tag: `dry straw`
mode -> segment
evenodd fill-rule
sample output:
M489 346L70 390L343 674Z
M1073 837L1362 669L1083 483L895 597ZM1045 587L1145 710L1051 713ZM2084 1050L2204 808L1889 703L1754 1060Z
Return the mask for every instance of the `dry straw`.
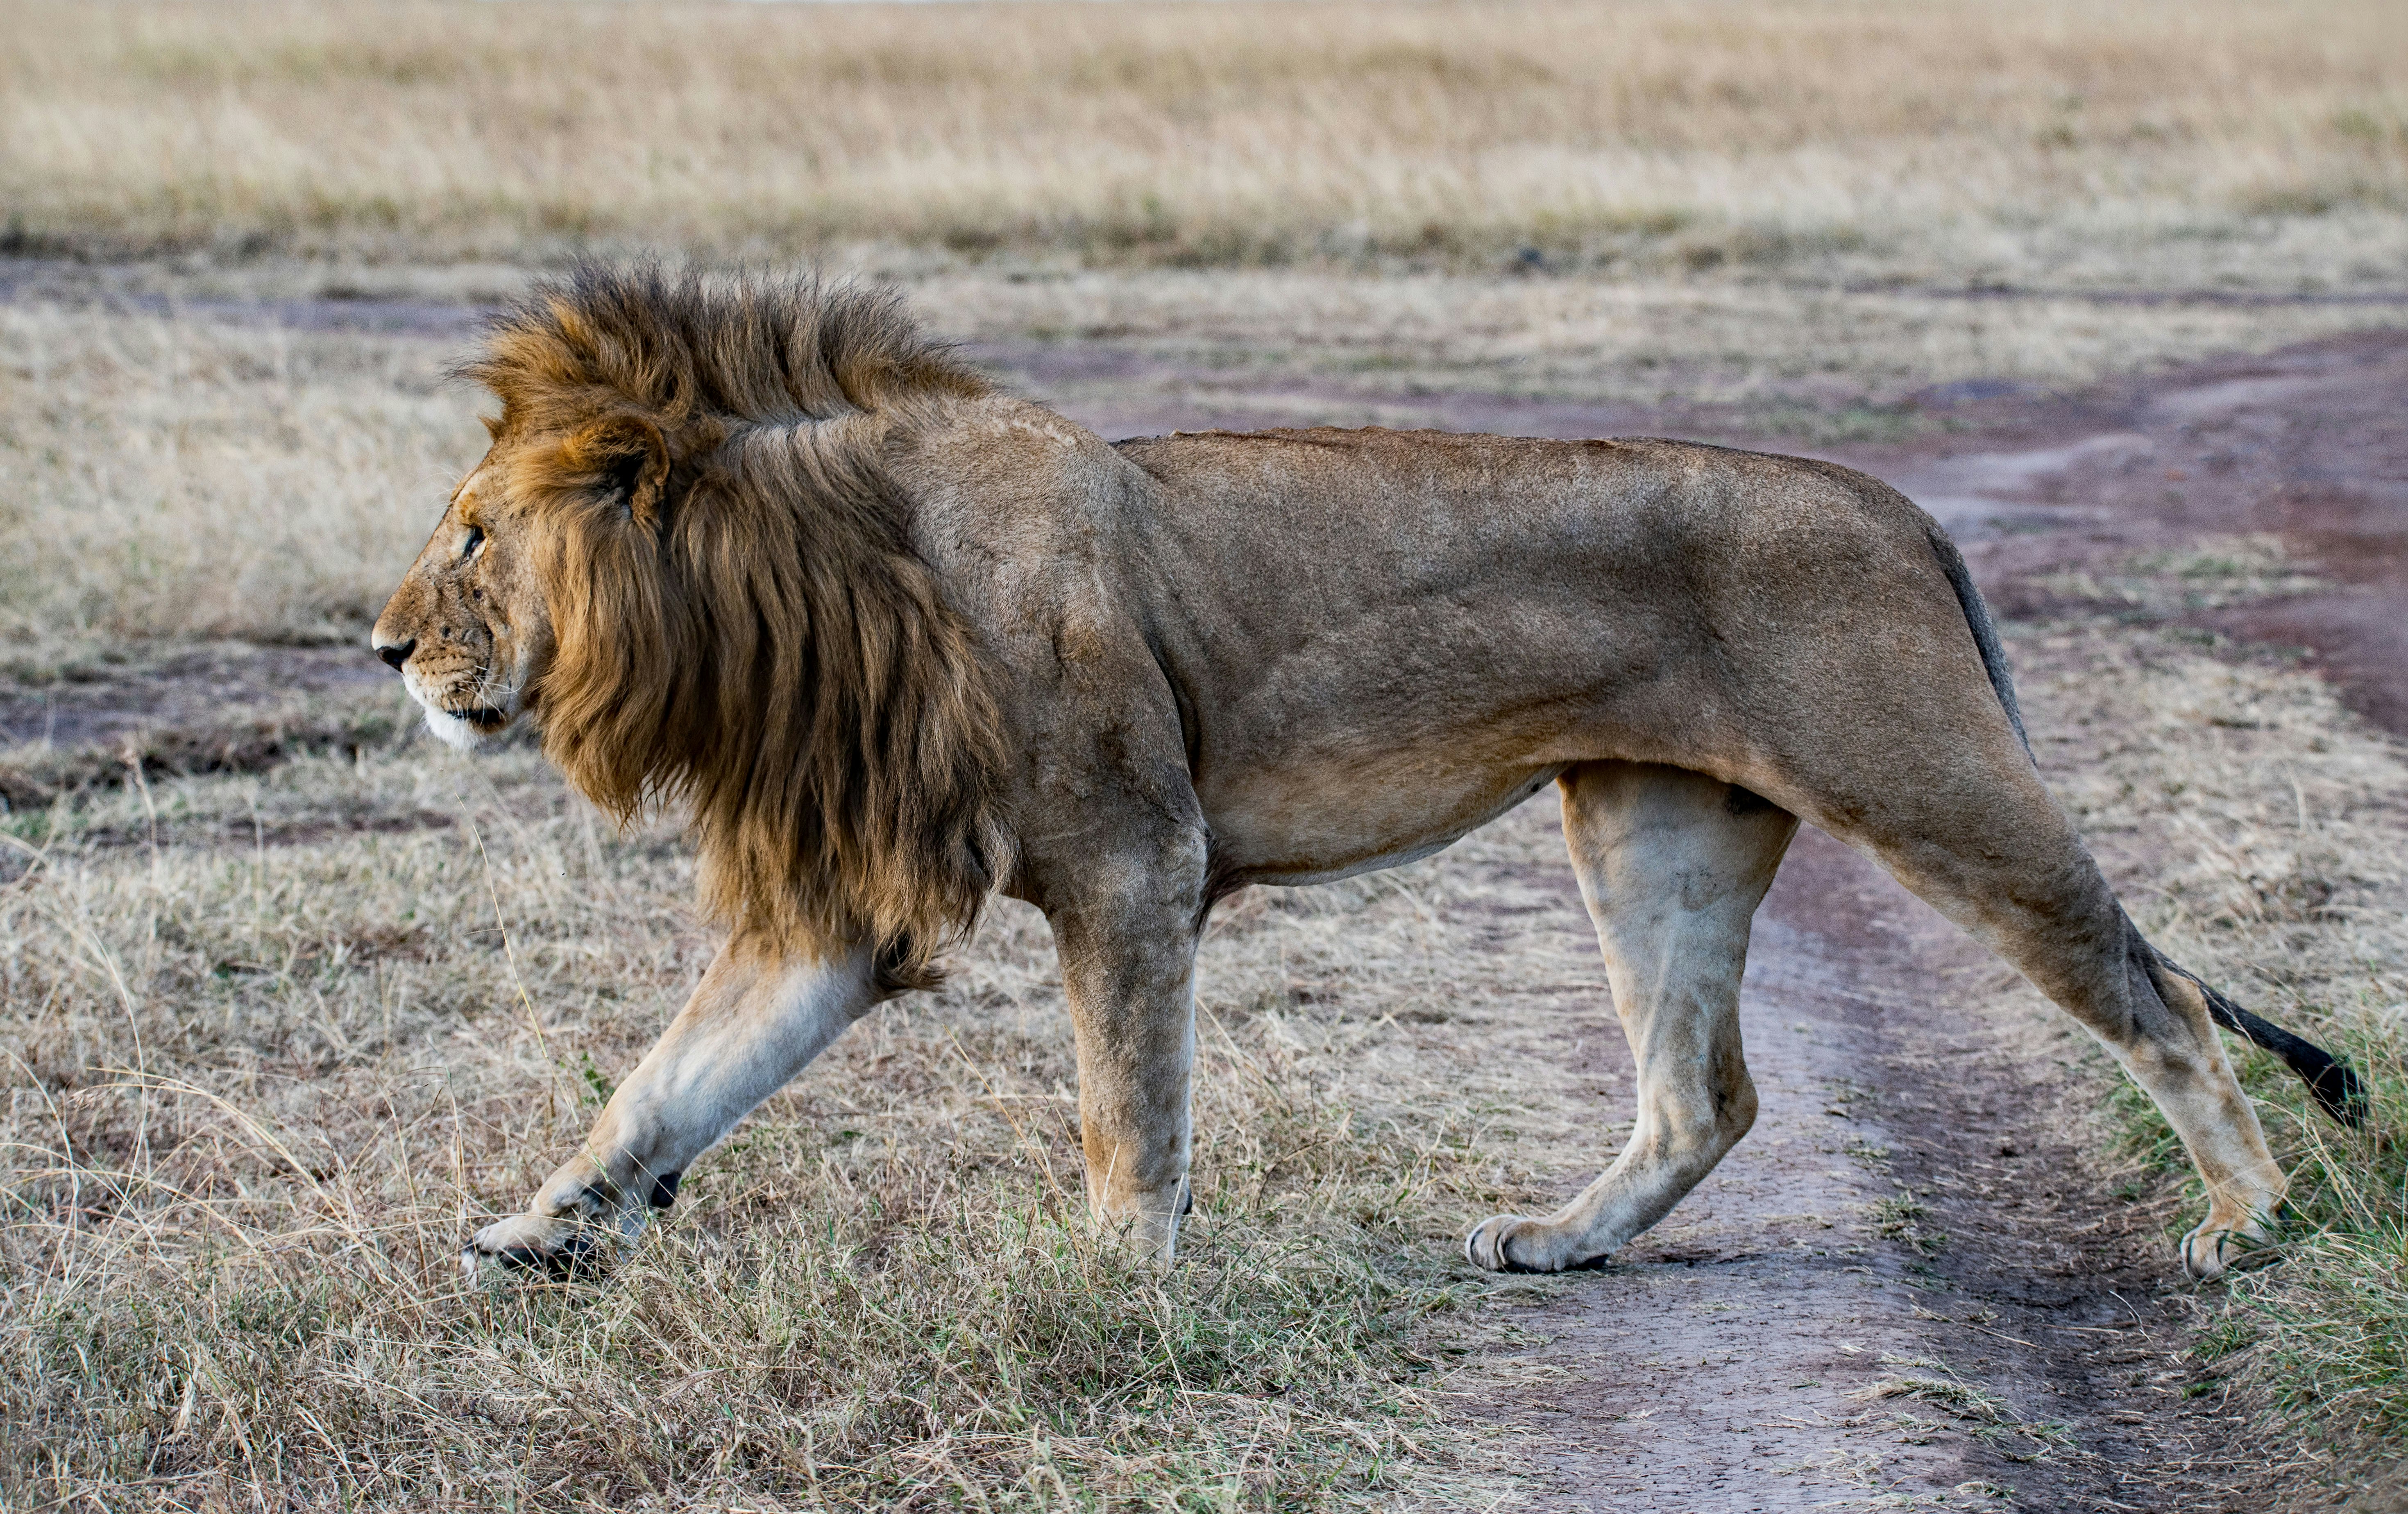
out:
M525 258L596 239L766 254L865 239L1194 264L1370 260L1630 262L1676 269L1816 267L1914 278L2110 278L2150 265L2143 281L2384 279L2396 264L2408 170L2397 58L2408 50L2408 20L2386 3L1932 4L1002 5L947 8L827 7L140 3L69 8L17 0L0 10L0 197L21 247L297 249Z

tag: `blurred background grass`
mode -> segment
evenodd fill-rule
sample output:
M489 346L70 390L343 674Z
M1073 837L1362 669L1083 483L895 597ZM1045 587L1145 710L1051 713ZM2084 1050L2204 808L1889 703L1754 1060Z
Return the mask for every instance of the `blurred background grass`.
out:
M16 249L117 255L196 250L528 260L583 246L662 243L714 257L789 255L866 241L1114 264L1572 264L1681 271L1739 269L1862 279L2339 288L2393 279L2408 225L2408 9L2378 0L2100 4L1808 3L851 6L128 3L81 7L13 0L0 7L0 193Z

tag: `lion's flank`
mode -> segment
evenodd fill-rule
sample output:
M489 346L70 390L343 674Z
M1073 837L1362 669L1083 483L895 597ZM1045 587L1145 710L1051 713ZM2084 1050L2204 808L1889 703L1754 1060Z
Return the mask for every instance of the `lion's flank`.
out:
M480 355L463 369L503 401L494 457L508 460L510 498L525 502L557 647L531 693L548 753L593 800L624 820L660 798L690 803L701 855L705 904L734 926L801 944L875 943L891 987L933 983L933 955L970 922L1005 865L1009 839L995 797L1004 744L988 664L909 541L910 503L891 485L885 456L946 401L985 393L985 382L920 334L894 298L804 279L718 278L590 264L535 290L489 326Z

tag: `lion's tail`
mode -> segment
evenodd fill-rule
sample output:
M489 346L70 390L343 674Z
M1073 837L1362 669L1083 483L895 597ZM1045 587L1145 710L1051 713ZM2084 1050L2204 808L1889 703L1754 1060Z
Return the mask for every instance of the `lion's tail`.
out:
M2141 950L2153 976L2172 973L2198 988L2214 1022L2281 1058L2305 1082L2321 1107L2339 1123L2353 1129L2363 1127L2369 1112L2363 1081L2346 1061L2242 1007L2143 940ZM2031 752L2004 652L1992 618L1958 549L1935 521L1928 524L1928 537L1940 565L1956 594L1991 684L2008 720L2028 757Z
M2323 1110L2337 1122L2353 1129L2363 1128L2368 1117L2368 1099L2363 1082L2348 1062L2243 1008L2143 941L2142 961L2159 982L2161 998L2164 975L2179 977L2200 992L2214 1022L2280 1057L2306 1084Z
M2028 757L2030 749L2003 648L1992 618L1958 549L1936 521L1928 521L1928 537L1940 566L1954 591L1979 651L1986 674L2008 720Z

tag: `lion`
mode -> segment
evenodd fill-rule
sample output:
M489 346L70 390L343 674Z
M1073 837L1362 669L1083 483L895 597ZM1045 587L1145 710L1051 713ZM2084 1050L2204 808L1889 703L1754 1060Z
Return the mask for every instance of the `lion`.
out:
M469 1270L596 1268L673 1198L689 1166L876 1004L939 981L938 960L996 891L1040 909L1054 931L1076 1039L1080 1133L1093 1217L1167 1264L1189 1206L1195 950L1214 902L1247 885L1307 885L1428 856L1555 782L1569 850L1637 1065L1637 1120L1613 1164L1554 1214L1483 1219L1465 1245L1479 1267L1542 1273L1600 1263L1658 1221L1749 1131L1756 1113L1737 1010L1752 918L1801 821L1861 851L2011 964L2104 1044L2181 1136L2208 1195L2180 1259L2202 1279L2269 1238L2286 1185L2216 1034L2220 1025L2278 1053L2340 1121L2363 1120L2362 1090L2348 1064L2231 1004L2143 939L2035 769L1998 634L1959 553L1932 518L1876 478L1830 464L1656 438L1568 441L1337 428L1181 435L1113 443L992 383L922 333L894 296L804 277L727 277L595 263L542 283L494 319L463 373L499 399L490 443L372 630L439 738L471 748L524 721L572 784L622 821L658 802L690 810L705 906L727 936L683 1007L524 1212L478 1230L463 1251Z

